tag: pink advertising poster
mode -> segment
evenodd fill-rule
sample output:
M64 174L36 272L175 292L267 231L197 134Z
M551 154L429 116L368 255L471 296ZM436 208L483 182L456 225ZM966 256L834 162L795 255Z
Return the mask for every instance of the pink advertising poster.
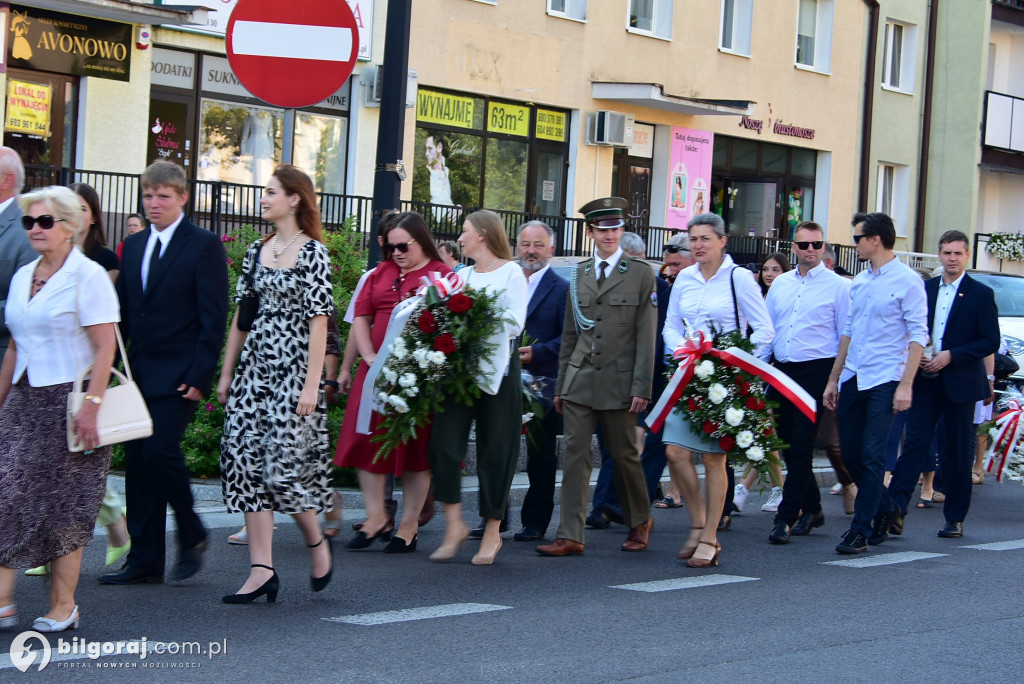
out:
M713 139L713 132L677 127L672 127L671 143L668 206L666 224L668 228L685 229L690 218L695 215L709 211L709 193L712 167Z

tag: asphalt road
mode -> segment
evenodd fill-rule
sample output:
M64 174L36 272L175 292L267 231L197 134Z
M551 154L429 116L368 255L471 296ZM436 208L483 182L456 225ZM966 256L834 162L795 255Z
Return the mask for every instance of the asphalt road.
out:
M96 642L135 640L219 644L217 654L82 657L50 662L42 672L19 673L7 655L19 630L0 631L0 681L75 682L563 682L674 681L723 682L1019 682L1023 679L1024 595L1020 588L1024 543L1024 491L1018 483L989 483L974 489L975 498L963 540L938 539L941 508L912 512L903 535L852 559L888 563L867 567L829 564L850 559L832 550L850 518L842 514L840 496L824 496L827 525L783 547L768 544L772 515L758 511L768 492L752 494L744 514L720 537L724 550L720 568L691 570L674 558L689 528L685 509L657 510L651 547L644 553L621 553L625 528L589 532L584 557L540 558L531 544L512 542L510 533L493 567L470 566L471 544L451 563L431 563L426 557L441 541L440 517L423 529L417 554L384 556L380 544L364 552L338 551L333 584L320 595L308 590L306 553L295 525L280 525L275 562L283 586L276 605L222 606L219 597L240 587L248 561L245 547L228 546L223 539L238 527L223 516L210 516L213 541L204 571L185 587L158 585L115 587L98 585L105 539L87 548L79 594L83 628L59 636ZM20 630L47 609L43 579L19 578ZM1007 542L1003 547L970 548Z

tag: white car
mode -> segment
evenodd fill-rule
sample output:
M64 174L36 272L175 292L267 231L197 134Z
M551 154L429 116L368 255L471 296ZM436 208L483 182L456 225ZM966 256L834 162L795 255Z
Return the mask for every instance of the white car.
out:
M1024 277L1010 274L979 271L969 271L971 277L994 290L999 317L1000 332L1008 346L1008 352L1021 368L1010 379L1016 383L1024 384Z

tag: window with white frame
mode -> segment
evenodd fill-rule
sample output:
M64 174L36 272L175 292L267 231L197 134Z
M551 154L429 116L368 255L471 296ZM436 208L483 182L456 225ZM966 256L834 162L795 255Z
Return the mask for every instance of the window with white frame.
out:
M799 5L797 27L796 64L822 72L828 72L830 68L832 30L834 7L834 0L800 0Z
M879 163L877 175L876 210L884 213L892 218L898 236L906 237L909 218L910 168L905 165L886 163Z
M753 5L753 0L722 0L722 4L719 47L724 51L749 56L751 52L751 40Z
M908 93L913 93L914 87L917 29L915 25L891 21L886 22L884 40L882 72L882 85L886 88Z
M587 0L548 0L548 7L547 11L549 15L556 16L581 21L586 21Z
M665 39L672 39L673 0L630 0L628 9L627 26L628 31L657 37Z

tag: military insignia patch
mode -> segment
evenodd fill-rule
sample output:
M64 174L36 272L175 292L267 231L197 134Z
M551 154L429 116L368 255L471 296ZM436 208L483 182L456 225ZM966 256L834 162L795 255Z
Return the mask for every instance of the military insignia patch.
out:
M649 298L650 303L653 307L657 308L658 304L658 297L656 291L652 291L650 295L650 300Z

